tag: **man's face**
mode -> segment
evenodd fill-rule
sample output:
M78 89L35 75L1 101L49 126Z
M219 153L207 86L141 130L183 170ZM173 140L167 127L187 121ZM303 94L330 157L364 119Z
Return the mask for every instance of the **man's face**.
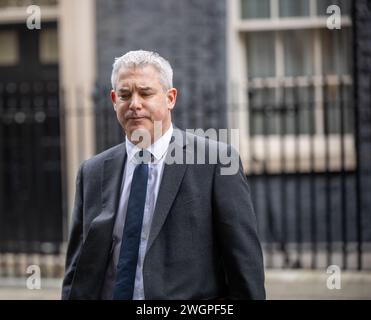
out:
M174 107L176 100L176 96L177 92L175 88L170 89L166 91L161 84L158 71L151 65L141 67L121 68L119 71L116 83L116 90L111 90L111 97L118 120L125 132L129 140L135 144L139 141L132 141L132 134L135 130L142 131L147 131L151 137L151 143L154 143L154 121L160 122L162 126L162 131L161 135L167 131L171 123L171 111Z

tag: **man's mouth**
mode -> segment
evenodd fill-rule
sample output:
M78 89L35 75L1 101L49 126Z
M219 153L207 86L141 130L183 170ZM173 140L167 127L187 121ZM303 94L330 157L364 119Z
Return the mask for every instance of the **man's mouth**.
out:
M128 117L128 120L131 120L129 119L134 120L144 119L147 117L141 116L143 117Z

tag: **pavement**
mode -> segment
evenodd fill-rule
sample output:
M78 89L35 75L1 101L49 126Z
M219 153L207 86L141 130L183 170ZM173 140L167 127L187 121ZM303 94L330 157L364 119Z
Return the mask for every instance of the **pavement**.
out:
M333 274L329 274L325 271L299 270L268 270L266 273L266 287L267 299L278 300L371 300L371 271L353 272L345 271L340 274L340 282L334 279Z
M356 272L345 271L341 273L339 278L330 278L334 275L318 270L273 270L266 270L266 285L267 299L274 300L340 300L344 299L355 300L371 300L371 272L368 271ZM60 300L61 279L41 279L40 284L40 289L27 289L27 278L0 278L0 300ZM37 283L30 284L37 287Z

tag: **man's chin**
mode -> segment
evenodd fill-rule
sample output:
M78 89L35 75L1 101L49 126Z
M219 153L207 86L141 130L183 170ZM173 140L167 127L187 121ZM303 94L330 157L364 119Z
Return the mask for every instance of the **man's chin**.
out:
M129 138L129 139L132 143L144 148L151 144L152 138L151 131L152 130L148 128L143 126L138 125L140 126L130 126L126 132L130 132L130 134L128 134Z

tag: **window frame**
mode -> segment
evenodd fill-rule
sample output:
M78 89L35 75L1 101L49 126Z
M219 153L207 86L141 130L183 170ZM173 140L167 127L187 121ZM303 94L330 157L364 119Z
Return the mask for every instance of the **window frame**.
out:
M249 173L261 173L266 171L270 173L289 172L308 172L313 170L319 172L328 170L337 171L341 169L341 145L345 148L345 161L344 165L346 170L352 170L356 167L354 137L351 133L324 135L323 124L319 126L314 135L303 134L297 135L258 135L250 136L249 123L249 103L246 96L249 89L246 44L246 33L253 32L270 31L275 33L275 57L283 61L284 49L282 36L284 31L293 30L312 30L314 44L314 76L310 76L313 80L315 91L315 117L316 125L324 120L323 107L323 86L325 81L332 83L340 80L332 76L323 77L319 76L322 72L322 55L321 30L327 27L327 16L317 16L317 0L310 0L309 15L302 17L279 17L279 0L271 0L271 17L258 19L242 19L241 14L240 0L230 0L228 4L227 13L228 31L227 36L228 50L227 54L228 60L228 103L229 101L228 123L231 128L240 128L239 148L240 154L245 170ZM276 76L272 78L278 83L290 79L284 75L284 63L276 63ZM351 17L344 15L342 19L342 28L352 27ZM351 75L342 75L346 82L352 84ZM295 151L296 143L306 147L299 152ZM287 146L294 146L294 148L287 150ZM313 156L314 151L314 164L311 160ZM281 159L285 159L285 163L282 163ZM298 152L300 156L298 163Z

